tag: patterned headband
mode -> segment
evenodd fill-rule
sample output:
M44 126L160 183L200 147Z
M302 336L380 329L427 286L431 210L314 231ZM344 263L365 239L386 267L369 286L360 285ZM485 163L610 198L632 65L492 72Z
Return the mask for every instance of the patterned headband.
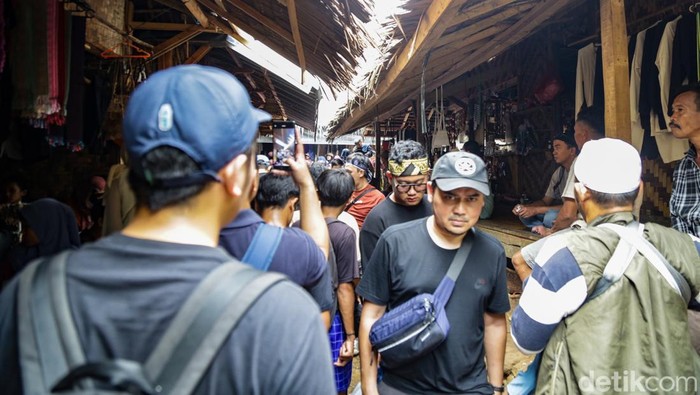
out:
M427 174L429 170L428 158L420 158L418 159L403 160L400 164L396 161L390 160L388 165L390 173L395 176L414 176L422 174Z
M371 183L372 177L372 172L369 167L367 163L368 159L356 156L354 157L348 157L348 161L345 163L351 165L360 170L364 171L367 181Z

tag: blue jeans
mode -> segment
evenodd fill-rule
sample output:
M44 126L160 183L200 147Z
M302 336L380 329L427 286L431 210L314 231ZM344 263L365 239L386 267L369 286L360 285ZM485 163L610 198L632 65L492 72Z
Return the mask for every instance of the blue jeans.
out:
M550 209L544 214L539 214L530 217L524 218L519 217L522 223L530 229L536 226L543 225L547 228L551 228L553 225L553 223L557 216L560 209Z

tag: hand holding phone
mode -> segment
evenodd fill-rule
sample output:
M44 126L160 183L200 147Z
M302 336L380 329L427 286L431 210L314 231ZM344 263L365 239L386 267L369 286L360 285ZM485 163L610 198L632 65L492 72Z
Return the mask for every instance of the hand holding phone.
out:
M296 138L296 125L294 121L273 121L273 137L274 157L273 168L283 170L290 170L289 166L285 162L286 159L294 156L296 147L295 148Z

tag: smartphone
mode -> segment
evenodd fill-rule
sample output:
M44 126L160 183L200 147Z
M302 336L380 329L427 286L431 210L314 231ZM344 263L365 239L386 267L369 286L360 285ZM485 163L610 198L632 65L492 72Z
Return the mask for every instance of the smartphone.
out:
M289 170L289 166L284 162L286 158L294 156L296 139L295 133L296 127L295 121L273 121L273 139L274 157L273 168L285 170Z

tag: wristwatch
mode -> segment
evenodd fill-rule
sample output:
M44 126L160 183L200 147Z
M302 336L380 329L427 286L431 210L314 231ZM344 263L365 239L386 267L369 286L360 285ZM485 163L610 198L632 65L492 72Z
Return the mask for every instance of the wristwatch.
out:
M505 389L504 386L493 386L492 384L493 392L502 393L506 390Z

